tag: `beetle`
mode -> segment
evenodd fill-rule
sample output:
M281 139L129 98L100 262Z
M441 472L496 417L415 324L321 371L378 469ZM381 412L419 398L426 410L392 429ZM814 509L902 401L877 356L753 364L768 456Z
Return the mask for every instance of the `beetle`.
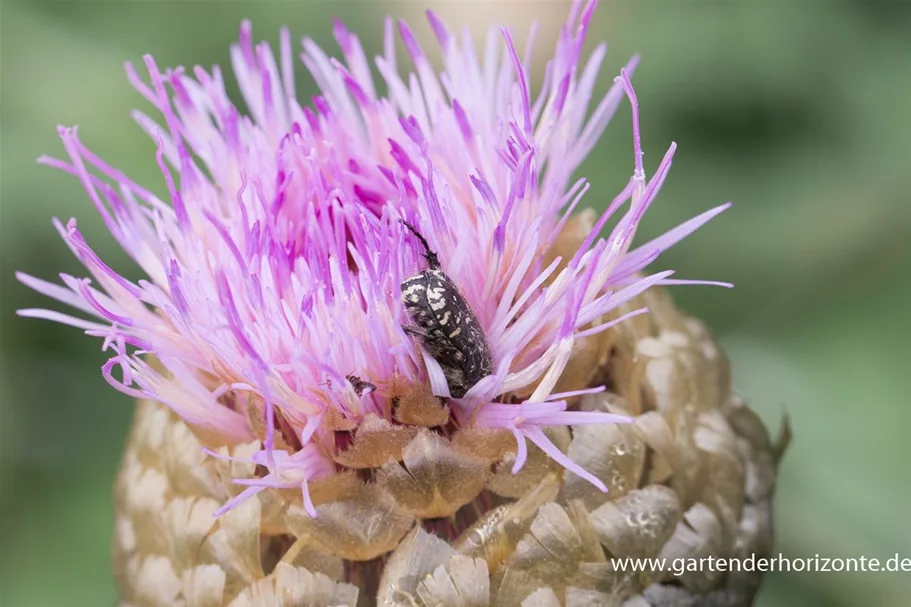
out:
M435 359L442 369L452 398L461 398L481 379L492 372L492 358L486 336L473 310L448 275L443 271L437 254L431 250L425 238L408 222L400 220L422 244L429 268L405 279L401 284L402 302L413 325L402 325L404 331L420 340L426 351Z

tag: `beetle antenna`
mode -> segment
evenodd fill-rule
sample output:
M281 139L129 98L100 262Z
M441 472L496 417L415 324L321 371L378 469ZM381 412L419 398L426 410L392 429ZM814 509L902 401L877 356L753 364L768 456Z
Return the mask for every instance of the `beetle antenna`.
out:
M417 237L421 243L425 251L424 256L426 258L431 269L440 269L440 264L437 254L431 250L428 243L421 233L418 232L411 224L401 218L399 221Z

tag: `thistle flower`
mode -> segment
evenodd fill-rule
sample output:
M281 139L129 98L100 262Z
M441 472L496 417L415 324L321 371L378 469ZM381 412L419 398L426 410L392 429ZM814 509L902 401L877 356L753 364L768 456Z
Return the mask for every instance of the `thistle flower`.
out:
M283 30L278 60L266 44L253 45L250 23L244 23L230 57L250 116L230 104L220 69L162 70L146 56L147 81L128 63L127 78L161 115L158 121L137 111L134 118L153 140L168 194L165 201L86 149L73 127L59 129L67 159L40 159L79 178L114 237L146 274L137 282L118 274L96 255L73 221L54 225L93 278L62 276L62 286L20 273L23 283L83 313L79 316L32 308L19 314L71 324L98 338L112 355L101 370L110 385L140 401L118 482L117 569L123 604L426 604L430 605L605 604L660 587L661 574L634 580L607 567L606 556L710 549L731 552L766 541L775 459L763 426L731 394L721 354L698 323L682 317L659 291L662 285L705 283L646 270L665 251L728 207L716 207L635 248L635 231L669 172L675 148L672 144L649 179L643 165L637 100L631 82L635 58L589 112L604 45L583 61L582 52L595 4L574 3L539 92L530 91L528 69L507 29L492 29L479 59L469 34L458 37L429 13L444 63L437 73L406 24L397 25L415 72L401 75L394 49L395 25L387 19L385 53L375 61L389 93L379 96L359 40L337 21L334 30L344 61L331 58L305 38L301 58L322 91L309 108L296 101L291 36ZM626 97L633 112L633 175L600 216L573 213L589 186L571 178ZM724 584L744 594L732 581L697 578L683 587L703 593Z

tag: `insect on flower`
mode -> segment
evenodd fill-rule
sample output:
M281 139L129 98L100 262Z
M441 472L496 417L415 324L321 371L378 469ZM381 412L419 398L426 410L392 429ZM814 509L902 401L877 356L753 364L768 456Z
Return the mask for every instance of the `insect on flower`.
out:
M486 337L474 312L457 287L442 269L437 254L431 250L425 238L410 224L402 220L403 224L418 238L424 249L429 268L406 279L401 283L403 302L410 319L416 326L402 325L406 332L420 339L425 349L442 368L452 398L461 398L481 379L492 372L491 353Z
M377 389L376 385L368 381L362 379L358 376L354 374L349 374L345 377L351 385L358 396L362 396L373 392Z
M732 392L726 359L704 325L677 310L661 286L722 283L673 277L673 270L651 268L661 255L729 207L717 206L636 247L635 234L671 171L675 143L646 175L632 58L605 92L596 82L607 47L590 47L596 0L572 0L540 80L529 69L534 47L517 48L509 27L492 26L480 54L468 32L461 36L428 12L439 52L425 53L408 24L386 20L383 54L371 63L356 35L336 20L337 59L305 37L300 56L289 30L282 30L278 54L254 39L246 21L230 57L247 112L232 104L221 68L162 68L146 56L146 77L129 64L126 76L157 113L133 115L157 145L155 157L166 187L157 195L85 147L74 128L59 128L65 157L40 160L78 178L111 234L141 269L137 281L116 272L87 241L74 220L54 224L85 270L83 277L61 274L62 285L19 273L24 284L76 312L31 307L18 314L72 325L99 339L109 356L100 373L115 388L139 402L116 485L115 569L120 604L168 607L175 605L528 605L629 604L669 600L742 604L744 578L688 578L683 586L660 577L631 584L623 571L602 571L603 557L619 546L631 554L700 557L706 545L723 554L760 551L771 542L771 499L778 460L760 420ZM611 199L600 176L593 184L602 213L582 212L590 183L576 174L624 101L631 111L631 173ZM320 91L311 104L298 103L293 64L299 55Z

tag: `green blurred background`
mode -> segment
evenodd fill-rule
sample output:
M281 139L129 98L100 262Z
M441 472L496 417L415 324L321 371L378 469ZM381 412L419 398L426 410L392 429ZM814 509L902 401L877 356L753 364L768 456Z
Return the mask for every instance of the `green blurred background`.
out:
M911 556L911 453L908 375L911 248L911 170L911 2L756 1L752 3L657 1L603 3L593 35L610 43L600 91L634 51L644 56L636 81L643 119L646 161L652 169L671 139L680 144L673 171L645 226L646 237L727 199L736 206L660 261L684 275L735 281L737 289L676 288L680 305L705 318L729 350L737 387L775 430L784 410L791 415L795 438L783 464L776 506L778 548L788 556ZM14 309L47 303L13 280L15 269L52 279L58 272L83 273L49 223L50 217L77 217L87 238L111 264L134 275L75 179L34 163L40 153L63 154L54 125L79 123L85 144L144 183L163 191L152 144L129 119L129 109L146 106L126 82L121 63L152 52L160 65L228 64L228 48L243 17L253 18L255 36L275 43L282 23L335 51L328 28L333 13L344 18L372 54L379 52L382 14L413 19L425 40L429 33L420 11L430 5L457 22L479 26L493 17L520 25L535 14L549 27L564 17L563 3L275 2L66 2L44 1L2 3L2 214L0 395L2 467L0 601L6 607L99 606L115 602L108 554L112 529L111 486L131 412L130 400L108 388L100 376L100 343L62 326L14 317ZM768 575L759 604L764 606L911 605L911 573L793 573ZM582 172L594 181L589 204L602 204L622 186L631 170L628 106L623 107Z

